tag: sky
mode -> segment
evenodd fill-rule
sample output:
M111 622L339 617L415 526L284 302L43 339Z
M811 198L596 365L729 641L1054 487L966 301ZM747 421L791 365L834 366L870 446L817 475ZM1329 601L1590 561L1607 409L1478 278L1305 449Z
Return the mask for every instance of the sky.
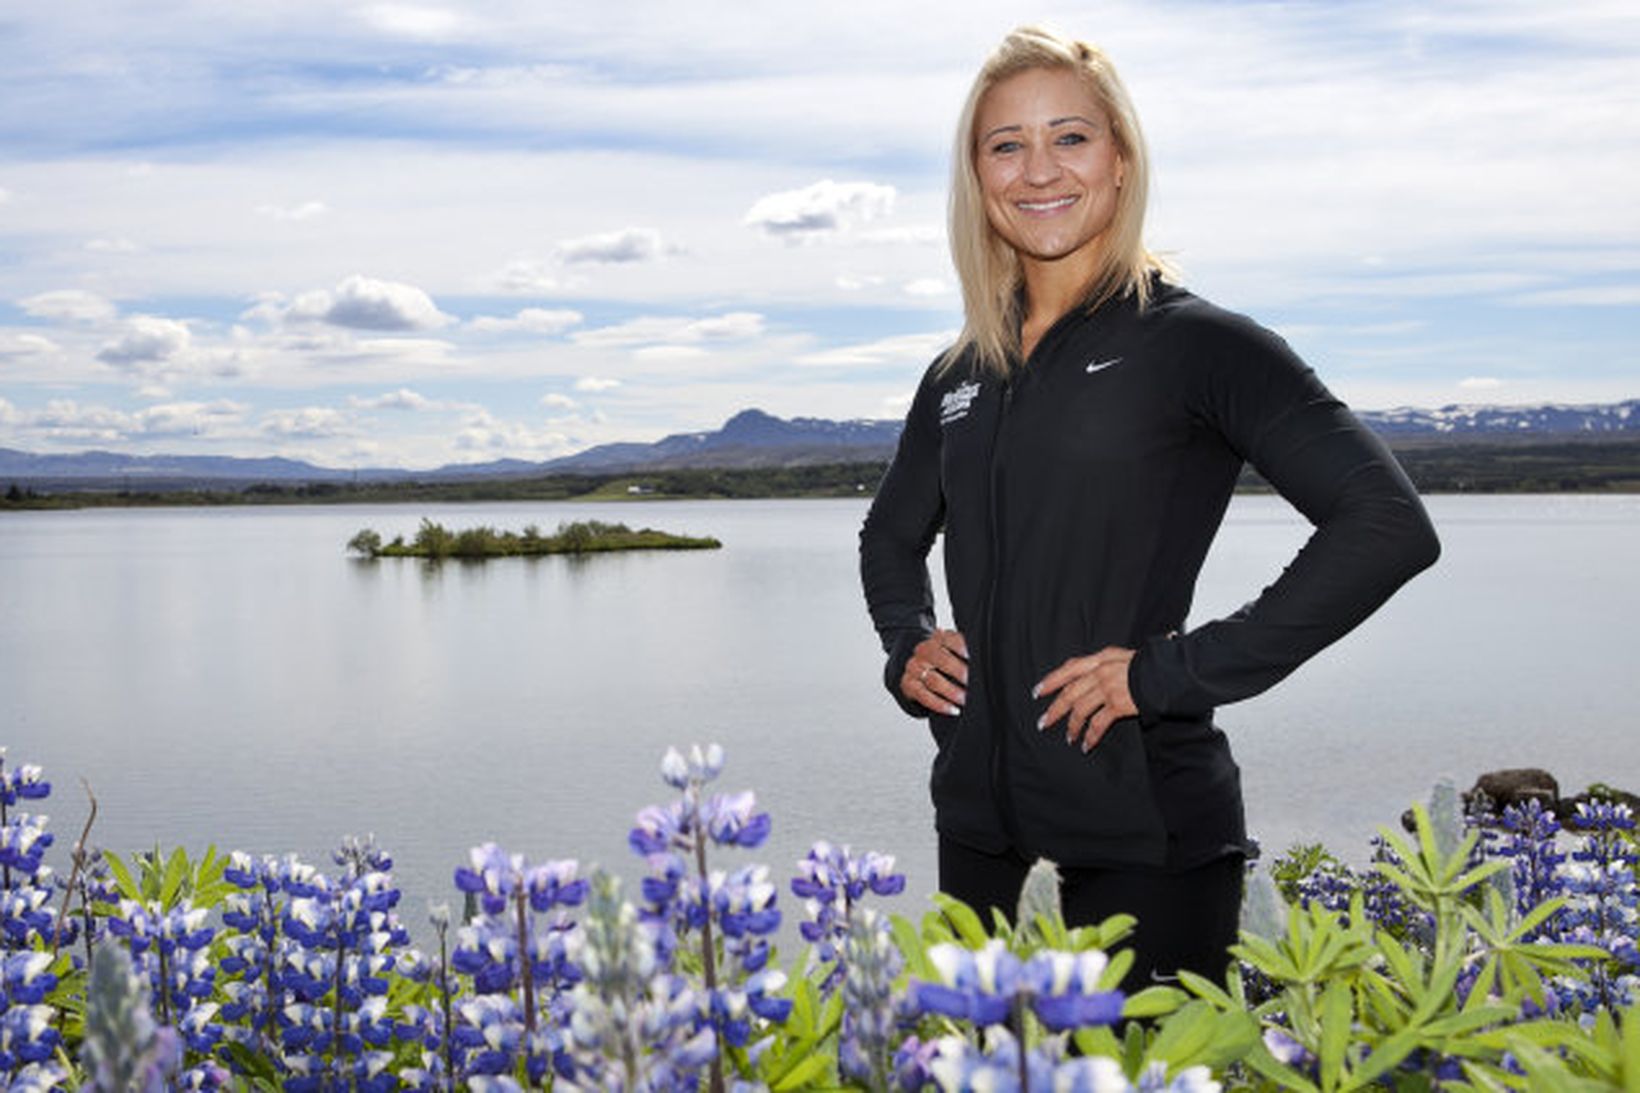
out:
M719 2L175 0L57 0L0 7L0 448L295 457L334 467L424 467L507 458L543 460L602 444L711 428L749 406L785 417L899 418L925 366L962 324L943 228L952 126L976 67L1011 26L1041 21L1104 46L1138 105L1154 165L1147 242L1179 267L1188 288L1274 328L1351 404L1364 409L1473 403L1607 402L1640 396L1640 5L1622 2L1244 3Z

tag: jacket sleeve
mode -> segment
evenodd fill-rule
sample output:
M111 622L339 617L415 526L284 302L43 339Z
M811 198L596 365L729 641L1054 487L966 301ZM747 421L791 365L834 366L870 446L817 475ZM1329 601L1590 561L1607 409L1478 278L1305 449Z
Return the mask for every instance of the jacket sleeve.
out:
M935 628L934 602L926 558L945 517L940 477L940 438L932 368L924 379L913 402L893 458L871 504L860 533L860 572L869 612L887 656L883 680L892 697L909 715L927 717L928 710L903 698L898 683L915 645Z
M1352 415L1276 335L1234 315L1205 346L1192 347L1205 356L1186 385L1197 421L1215 430L1315 527L1310 538L1275 581L1241 610L1189 632L1147 639L1129 666L1130 689L1144 725L1168 716L1201 716L1219 705L1257 695L1364 620L1406 581L1438 559L1439 539L1410 481L1383 443Z

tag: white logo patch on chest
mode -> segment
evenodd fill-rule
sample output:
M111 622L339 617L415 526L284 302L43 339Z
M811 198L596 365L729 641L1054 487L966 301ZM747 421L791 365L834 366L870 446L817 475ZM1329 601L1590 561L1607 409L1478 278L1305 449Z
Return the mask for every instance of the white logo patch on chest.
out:
M981 390L980 383L971 381L959 385L943 395L940 405L940 421L942 426L947 425L966 416L969 412L973 402Z

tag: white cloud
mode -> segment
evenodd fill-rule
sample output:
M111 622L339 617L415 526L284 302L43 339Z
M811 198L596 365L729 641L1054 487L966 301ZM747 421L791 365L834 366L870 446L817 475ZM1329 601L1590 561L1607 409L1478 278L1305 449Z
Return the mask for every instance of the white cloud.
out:
M934 356L952 343L956 336L956 330L921 334L901 335L806 354L797 358L799 364L833 366L854 366L895 364L926 365L931 362Z
M28 357L57 353L61 350L57 345L45 337L30 333L0 334L0 360Z
M643 346L633 351L634 358L641 361L656 363L696 360L706 357L708 352L697 345L668 345L664 344Z
M566 450L570 438L556 429L536 429L522 423L501 420L486 410L478 409L465 418L454 442L457 450L499 456L540 457Z
M892 246L910 245L915 246L931 246L942 245L945 241L945 232L943 228L934 226L921 225L919 226L889 227L867 230L859 233L859 239L864 243Z
M288 322L316 321L350 329L391 332L440 328L455 322L454 318L441 312L427 293L412 285L369 278L355 274L345 279L332 291L318 290L301 294L283 312L282 318Z
M937 278L918 278L905 283L902 287L902 291L909 295L921 297L928 297L948 294L952 291L952 287L942 280Z
M19 300L19 305L28 315L52 320L91 323L103 322L112 319L116 313L116 308L110 301L93 292L76 289L67 289L44 292Z
M85 244L84 249L94 253L125 254L135 253L140 249L134 241L123 237L95 238L90 240Z
M350 435L354 432L354 422L350 415L330 407L302 407L304 408L273 410L262 415L259 426L262 433L281 438L325 438Z
M398 3L375 3L359 9L357 15L372 28L393 35L412 39L436 41L448 38L467 27L467 22L461 14L448 8L425 5Z
M614 232L593 235L563 241L554 249L555 256L566 264L589 263L625 263L651 261L662 256L666 251L661 235L652 229L628 227Z
M433 408L437 405L431 400L413 390L406 388L400 388L394 391L371 397L351 396L348 401L350 406L360 409L375 410L387 409L396 410L419 411Z
M483 316L471 320L466 324L471 330L487 332L526 332L551 336L561 333L583 322L583 315L577 311L565 309L524 308L510 318Z
M550 409L565 410L574 410L578 405L575 399L559 393L548 393L539 400L542 406Z
M706 341L742 340L761 336L763 332L763 315L752 312L729 312L721 315L698 319L675 317L645 316L614 325L573 333L570 338L578 345L597 348L635 347L649 345L680 344L688 345Z
M856 291L880 285L886 280L883 276L872 274L863 275L847 274L840 274L835 278L834 282L837 287L846 291Z
M175 320L146 315L136 315L126 320L124 330L117 338L104 344L95 356L98 360L117 367L128 368L165 363L173 360L188 350L192 341L189 329L184 323Z
M57 440L113 444L136 438L195 437L216 436L230 430L242 420L248 408L244 403L225 399L208 402L185 402L156 405L132 413L101 405L82 405L71 399L50 400L41 410L13 411L9 424L32 436Z
M869 222L891 212L897 195L896 187L868 182L837 182L827 179L801 189L769 194L757 200L744 216L743 223L778 238L799 242L825 237L855 224Z
M322 201L311 200L287 206L267 204L257 206L255 211L260 215L284 222L299 222L317 218L329 212L328 206Z
M510 261L489 279L489 283L500 291L511 294L544 294L558 291L569 286L569 282L560 279L547 264L535 259L520 258Z
M573 386L578 391L594 393L610 390L620 386L620 381L615 379L592 376L588 376L578 379Z
M133 415L134 431L145 436L202 436L211 434L241 421L248 409L244 403L223 399L210 402L183 402L158 405L146 408Z
M1466 391L1489 391L1496 390L1504 386L1503 381L1495 377L1468 377L1459 381L1457 386Z
M9 191L2 187L0 187L0 205L4 205L8 203L12 200L12 195Z

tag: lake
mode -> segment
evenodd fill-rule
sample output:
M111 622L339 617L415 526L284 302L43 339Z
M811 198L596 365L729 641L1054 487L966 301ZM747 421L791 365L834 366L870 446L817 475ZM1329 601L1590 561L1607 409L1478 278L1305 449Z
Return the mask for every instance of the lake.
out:
M769 844L718 863L766 862L780 882L817 837L897 854L914 900L934 888L928 733L896 710L878 684L881 657L857 588L856 536L865 501L555 503L44 512L0 516L0 738L10 761L44 765L59 869L87 814L83 778L101 805L92 840L119 850L161 845L296 853L318 863L343 834L371 832L395 854L407 921L420 938L425 899L453 897L449 876L471 846L491 839L534 860L573 857L641 875L624 839L636 810L668 797L657 768L666 747L717 740L729 753L722 789L753 788L775 821ZM1430 497L1444 558L1360 629L1263 697L1219 711L1243 769L1251 830L1270 852L1315 838L1359 862L1368 836L1445 776L1465 787L1484 769L1547 766L1568 792L1595 780L1640 787L1639 496ZM342 546L361 527L410 536L424 515L454 528L601 519L721 538L723 550L443 563L351 559ZM1234 609L1276 576L1308 529L1278 498L1238 496L1202 577L1193 623Z

